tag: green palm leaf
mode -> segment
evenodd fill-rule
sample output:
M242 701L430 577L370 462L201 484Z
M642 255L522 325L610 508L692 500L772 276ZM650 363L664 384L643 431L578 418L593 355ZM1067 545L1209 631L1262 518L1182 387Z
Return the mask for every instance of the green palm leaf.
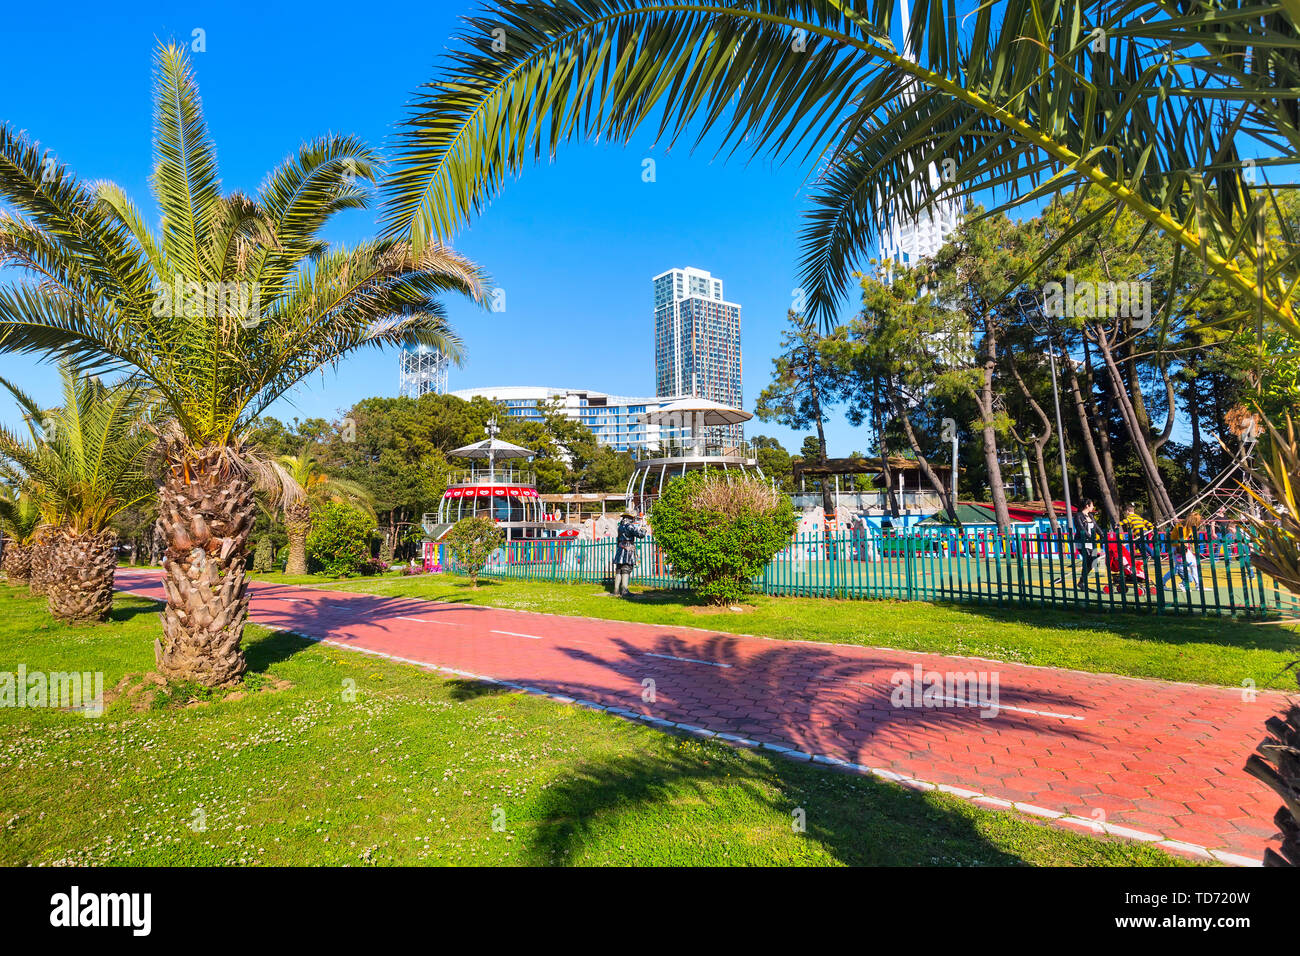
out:
M1248 265L1262 253L1286 273L1287 257L1255 248L1250 238L1251 201L1241 179L1240 136L1275 144L1295 138L1295 89L1266 86L1265 79L1293 77L1290 54L1274 55L1261 25L1277 28L1294 47L1295 29L1274 4L1226 4L1195 0L1085 4L1072 0L1015 0L978 7L968 19L954 0L932 0L917 9L908 40L920 63L893 45L894 4L763 0L741 3L642 3L635 0L503 0L469 24L437 78L414 106L387 189L389 235L408 235L415 246L449 235L530 159L554 155L562 143L580 136L626 141L649 120L667 141L718 133L723 151L818 159L821 171L804 247L803 278L815 315L833 316L849 267L891 218L914 215L947 189L961 195L1000 190L990 215L1046 194L1087 186L1172 236L1235 290L1256 299L1273 319L1300 333L1288 288L1276 281L1260 285ZM951 181L934 183L934 166L952 169Z

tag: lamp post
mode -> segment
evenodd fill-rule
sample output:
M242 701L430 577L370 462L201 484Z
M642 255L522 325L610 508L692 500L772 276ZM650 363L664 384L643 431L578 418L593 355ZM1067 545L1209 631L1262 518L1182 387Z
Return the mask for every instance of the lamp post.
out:
M1036 333L1046 335L1050 370L1051 374L1056 425L1063 484L1066 528L1067 532L1073 534L1073 513L1069 483L1067 460L1059 397L1054 345L1051 335L1051 324L1047 316L1045 300L1041 295L1026 291L1017 296L1017 305L1026 321ZM1030 316L1035 312L1042 317L1045 327L1041 329ZM1049 502L1044 503L1049 507L1055 507ZM1063 361L1068 361L1068 356L1063 356Z
M500 430L494 415L485 426L484 431L488 436L489 443L496 437ZM490 443L487 450L487 454L489 465L489 485L493 487L495 483L494 476L494 454Z

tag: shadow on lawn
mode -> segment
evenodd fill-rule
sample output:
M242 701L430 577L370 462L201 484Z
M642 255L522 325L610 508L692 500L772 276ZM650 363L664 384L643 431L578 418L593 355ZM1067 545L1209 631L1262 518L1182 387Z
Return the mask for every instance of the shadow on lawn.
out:
M255 639L250 639L246 630L243 647L247 663L247 673L266 673L274 664L290 659L316 643L288 631L274 630L265 636Z
M117 595L109 616L109 622L124 622L129 621L141 615L152 615L156 617L161 612L161 604L146 598L135 598L128 601L122 600L122 595Z
M619 757L602 764L585 764L567 779L549 785L527 810L539 823L522 845L526 862L536 865L566 865L582 861L583 852L608 834L630 827L635 834L638 819L653 822L640 837L654 842L658 863L729 863L721 852L700 859L699 836L691 832L692 811L709 817L704 830L721 835L741 852L733 862L752 863L745 851L772 840L771 863L796 862L797 856L782 853L781 837L796 833L795 820L801 810L805 831L795 838L817 842L838 862L851 865L1019 865L1022 860L992 845L961 815L933 805L920 795L826 769L806 767L766 754L726 754L720 759L670 753ZM620 844L632 835L618 832ZM680 847L681 859L674 859L674 847Z
M1256 650L1292 651L1300 647L1300 631L1279 622L1255 621L1210 615L1115 612L1078 608L1007 608L977 604L936 602L936 606L998 622L1038 629L1083 629L1107 632L1132 640L1176 644L1202 644Z
M999 706L1020 706L1025 712L1002 711L993 725L976 707L893 707L890 676L900 667L897 658L857 653L846 655L831 647L775 643L764 646L730 635L683 638L668 633L649 643L615 639L598 651L564 648L572 664L563 680L530 679L534 687L654 717L878 767L940 783L970 784L967 763L984 759L950 743L955 739L975 744L988 734L1049 737L1062 752L1086 757L1102 742L1081 725L1029 711L1079 711L1089 703L1068 693L1039 688L1002 687ZM754 801L779 810L786 820L797 806L805 810L809 836L822 841L836 858L851 863L1016 862L1016 858L990 847L959 814L935 808L917 794L822 766L800 765L757 750L711 762L670 752L652 757L621 757L608 765L585 765L572 778L548 788L537 811L544 820L534 851L538 862L566 862L597 834L602 815L679 809L682 800L717 799L718 787L742 787ZM654 701L643 700L647 677L654 680ZM1046 790L1049 785L1025 780L1019 785Z
M452 699L458 701L466 701L484 697L498 696L512 693L512 689L504 686L471 679L446 679L444 683L447 688Z

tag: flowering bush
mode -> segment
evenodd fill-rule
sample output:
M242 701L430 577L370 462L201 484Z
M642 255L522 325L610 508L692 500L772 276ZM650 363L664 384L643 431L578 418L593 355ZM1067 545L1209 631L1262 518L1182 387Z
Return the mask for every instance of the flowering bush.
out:
M675 573L688 579L697 593L711 603L722 605L734 603L750 590L751 579L762 573L770 559L790 542L798 521L789 497L774 490L760 479L694 472L670 481L650 513L655 540Z

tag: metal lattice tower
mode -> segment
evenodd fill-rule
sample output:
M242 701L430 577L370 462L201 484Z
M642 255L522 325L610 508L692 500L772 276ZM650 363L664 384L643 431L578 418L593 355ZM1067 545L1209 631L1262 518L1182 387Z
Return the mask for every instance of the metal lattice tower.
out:
M415 398L427 393L446 394L448 386L449 359L438 350L426 345L403 347L400 354L399 379L399 396Z

